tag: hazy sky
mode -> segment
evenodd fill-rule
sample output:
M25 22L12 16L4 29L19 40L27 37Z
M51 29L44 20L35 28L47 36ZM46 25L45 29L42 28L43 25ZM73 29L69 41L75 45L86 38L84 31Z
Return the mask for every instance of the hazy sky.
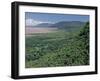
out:
M29 12L25 12L25 17L26 25L28 26L32 26L42 23L54 23L62 21L83 21L84 22L89 21L89 16L87 15L79 15L65 14L59 14L45 13L39 13Z

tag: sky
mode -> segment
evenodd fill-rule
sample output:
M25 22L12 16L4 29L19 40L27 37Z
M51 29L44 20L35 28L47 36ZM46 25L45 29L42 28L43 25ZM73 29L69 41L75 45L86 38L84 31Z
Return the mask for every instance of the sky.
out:
M85 22L89 21L89 16L87 15L81 15L67 14L61 14L47 13L39 13L29 12L25 12L25 22L26 26L33 26L43 23L53 23L51 24L56 23L62 21L80 21Z

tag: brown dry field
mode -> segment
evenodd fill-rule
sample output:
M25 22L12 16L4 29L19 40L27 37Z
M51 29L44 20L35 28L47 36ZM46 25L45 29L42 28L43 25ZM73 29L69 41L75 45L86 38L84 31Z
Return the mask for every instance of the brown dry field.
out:
M48 33L52 32L57 31L57 28L45 28L41 27L43 28L36 27L38 28L34 27L35 28L30 27L26 27L25 30L25 34L28 35L34 34L37 33Z

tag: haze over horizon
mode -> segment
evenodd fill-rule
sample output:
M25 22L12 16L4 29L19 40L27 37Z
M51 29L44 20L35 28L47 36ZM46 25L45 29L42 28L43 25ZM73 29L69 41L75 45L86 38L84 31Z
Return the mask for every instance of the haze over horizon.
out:
M89 21L89 15L80 15L66 14L60 14L46 13L37 13L29 12L25 12L25 26L35 26L43 23L54 24L59 22L66 21L66 22L69 21L76 21L85 22Z

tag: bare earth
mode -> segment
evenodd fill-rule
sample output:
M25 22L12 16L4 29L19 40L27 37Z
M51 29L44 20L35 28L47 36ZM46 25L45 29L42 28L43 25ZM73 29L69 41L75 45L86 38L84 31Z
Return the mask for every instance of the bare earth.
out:
M53 32L57 30L57 28L45 28L41 27L43 28L36 27L38 28L34 27L35 28L31 27L26 27L25 29L25 33L26 35L30 35L36 33L48 33Z

